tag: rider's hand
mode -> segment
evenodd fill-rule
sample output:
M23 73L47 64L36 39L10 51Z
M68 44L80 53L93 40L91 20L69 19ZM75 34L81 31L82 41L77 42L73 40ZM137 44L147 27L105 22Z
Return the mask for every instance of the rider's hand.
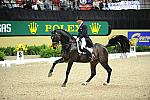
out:
M76 40L78 43L79 39L79 38L77 38Z

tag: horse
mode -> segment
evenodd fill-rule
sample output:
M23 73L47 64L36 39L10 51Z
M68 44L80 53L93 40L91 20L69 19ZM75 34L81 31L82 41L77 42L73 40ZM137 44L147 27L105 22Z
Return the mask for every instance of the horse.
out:
M52 45L53 49L56 49L60 43L62 45L61 58L55 61L54 62L52 65L48 74L48 77L52 76L52 74L56 64L66 62L68 62L66 73L66 76L64 81L62 85L62 87L66 87L66 85L68 81L68 77L73 64L73 62L78 62L85 63L90 62L91 74L89 78L84 82L83 81L82 85L87 85L96 74L96 66L99 62L107 72L107 81L102 84L105 85L109 84L112 71L112 70L108 64L108 53L107 48L106 48L102 45L98 43L95 43L93 47L93 51L95 55L94 59L92 61L91 59L88 55L83 53L83 54L78 53L76 39L68 32L64 30L60 29L55 29L57 30L52 31L51 39L52 41Z
M114 49L118 51L116 52L120 52L123 53L126 57L126 52L129 52L130 50L130 43L127 37L122 35L115 35L117 36L113 36L113 37L109 39L108 43L105 47L115 46L115 48Z

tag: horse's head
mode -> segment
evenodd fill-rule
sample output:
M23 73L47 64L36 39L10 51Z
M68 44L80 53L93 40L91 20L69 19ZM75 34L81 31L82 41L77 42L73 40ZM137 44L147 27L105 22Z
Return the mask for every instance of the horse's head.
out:
M55 30L51 32L53 33L52 34L51 37L53 49L56 49L60 43L61 39L61 35Z
M60 43L63 45L67 45L71 43L76 42L75 38L68 33L67 31L61 29L57 29L53 31L52 30L52 35L51 36L53 48L56 49Z

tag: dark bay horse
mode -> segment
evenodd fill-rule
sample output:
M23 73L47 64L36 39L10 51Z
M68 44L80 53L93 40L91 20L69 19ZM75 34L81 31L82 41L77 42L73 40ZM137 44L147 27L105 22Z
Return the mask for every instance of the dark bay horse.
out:
M94 60L91 60L90 57L87 56L87 54L79 54L77 50L76 41L76 39L67 32L63 30L59 29L53 31L51 37L52 41L52 45L55 50L58 46L58 44L61 44L62 46L62 53L61 51L62 56L61 58L55 61L50 69L49 74L48 72L48 77L52 76L52 73L56 64L64 62L68 62L68 66L67 67L65 80L62 85L62 87L65 87L68 80L68 76L70 72L71 68L73 64L73 62L81 62L83 63L90 62L91 74L87 81L82 84L85 85L89 82L90 82L92 78L96 75L96 66L99 62L102 65L107 72L108 74L106 83L104 83L104 85L108 84L110 81L111 74L112 70L108 64L108 52L106 48L102 45L97 43L95 45L94 43L93 51L95 55L95 56Z

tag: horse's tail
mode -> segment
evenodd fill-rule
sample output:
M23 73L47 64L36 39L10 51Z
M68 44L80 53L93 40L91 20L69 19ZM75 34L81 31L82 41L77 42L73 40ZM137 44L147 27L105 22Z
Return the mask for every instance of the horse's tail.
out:
M105 47L116 46L118 49L119 47L121 51L122 49L122 52L129 52L130 48L130 44L128 38L122 35L116 35L116 36L110 39L109 40L107 45L105 45Z

